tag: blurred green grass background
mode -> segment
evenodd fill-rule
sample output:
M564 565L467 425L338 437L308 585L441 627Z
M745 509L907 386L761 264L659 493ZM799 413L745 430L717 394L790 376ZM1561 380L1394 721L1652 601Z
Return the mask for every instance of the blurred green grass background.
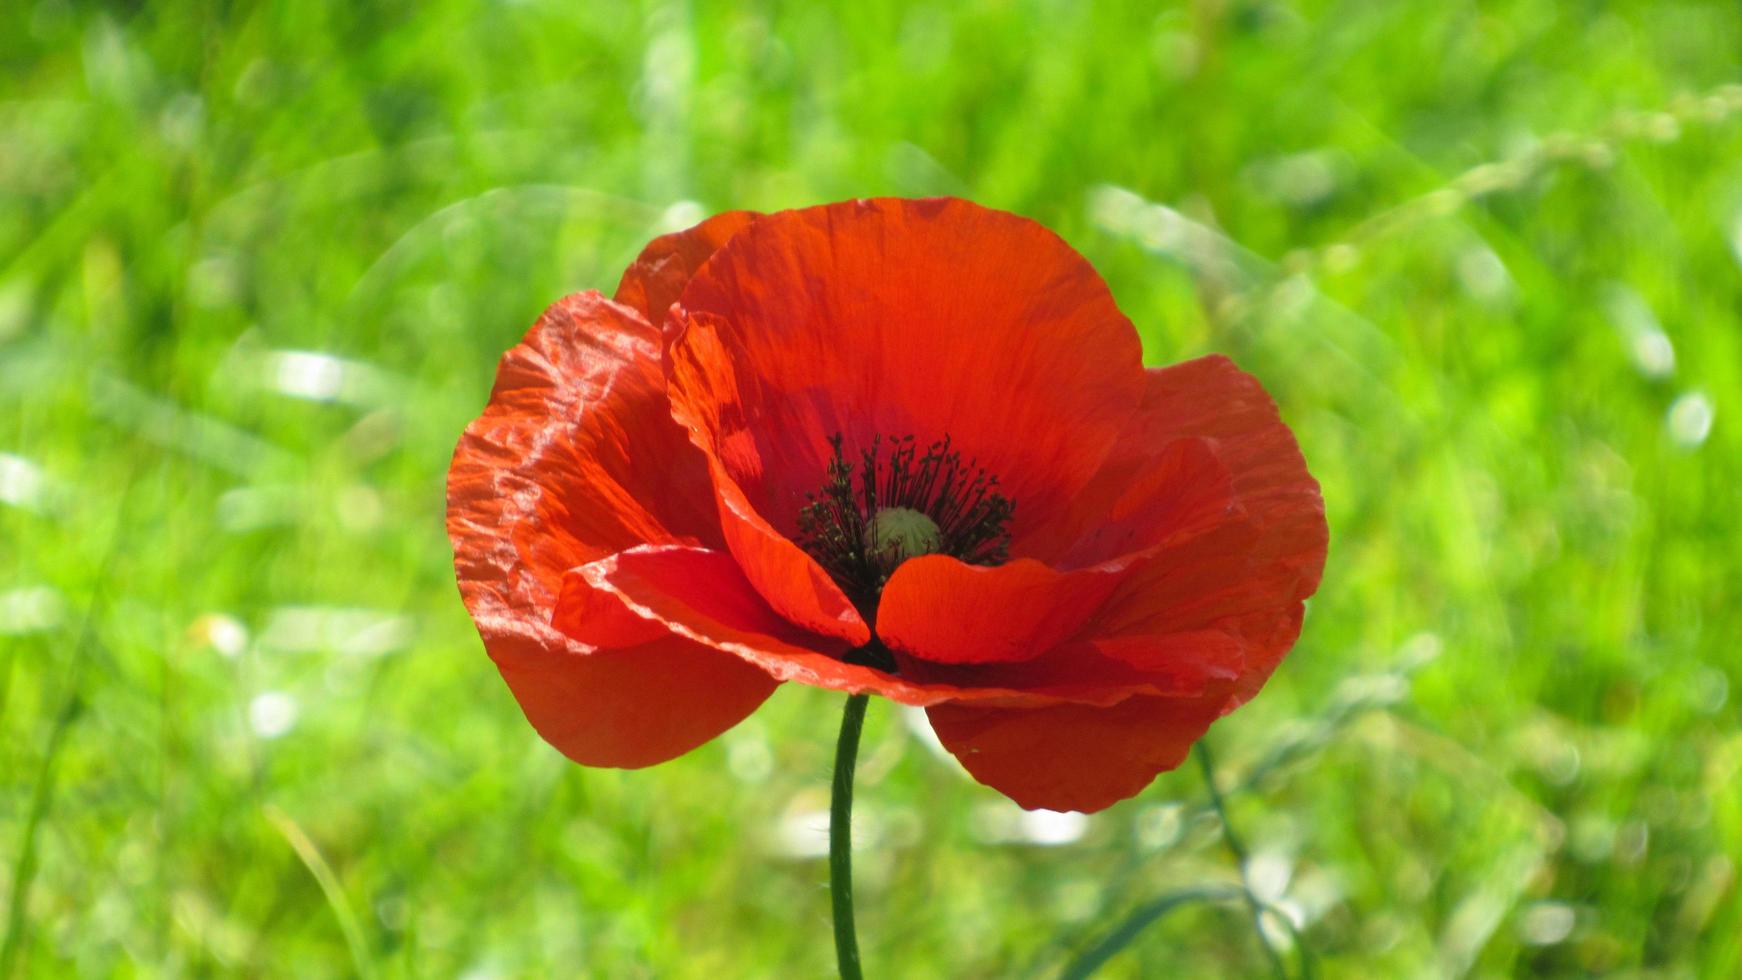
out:
M960 194L1045 221L1094 261L1142 332L1152 364L1224 350L1272 388L1324 487L1332 530L1331 561L1299 646L1260 699L1212 731L1257 890L1289 911L1327 976L1733 976L1742 961L1742 735L1738 731L1742 364L1742 12L1734 4L1269 0L1086 4L1046 0L847 4L208 2L98 5L15 0L0 6L0 879L9 971L16 976L822 976L832 970L822 846L837 695L790 687L734 732L681 760L643 772L581 770L538 741L494 672L456 596L442 524L444 470L457 433L482 405L498 355L560 294L614 283L646 238L724 208L772 209L871 194ZM1148 897L1234 875L1190 766L1096 817L1028 816L966 778L907 713L874 703L860 768L860 930L874 976L1045 977ZM1108 976L1261 975L1266 965L1238 906L1179 910L1109 966Z

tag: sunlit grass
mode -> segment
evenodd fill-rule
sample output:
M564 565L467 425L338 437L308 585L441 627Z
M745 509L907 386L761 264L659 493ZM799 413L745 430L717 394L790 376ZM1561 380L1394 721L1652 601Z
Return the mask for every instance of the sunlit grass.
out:
M547 303L571 289L608 288L647 237L721 208L775 208L868 194L964 194L1054 226L1103 271L1157 364L1223 350L1267 382L1324 485L1332 528L1331 562L1299 647L1259 699L1212 734L1256 891L1294 916L1327 976L1590 974L1725 976L1742 958L1742 735L1738 735L1742 311L1742 12L1721 4L1203 2L1182 7L1058 2L808 5L330 4L88 6L28 0L0 7L0 897L17 975L814 976L831 968L823 834L838 696L794 687L719 741L664 767L633 773L577 769L537 740L492 669L456 596L442 524L442 478L456 435L482 404L496 360ZM1028 815L965 778L911 715L874 702L859 767L859 938L872 976L1048 976L1157 895L1236 881L1200 779L1188 768L1089 820ZM1237 903L1173 910L1107 968L1107 975L1240 975L1268 968Z

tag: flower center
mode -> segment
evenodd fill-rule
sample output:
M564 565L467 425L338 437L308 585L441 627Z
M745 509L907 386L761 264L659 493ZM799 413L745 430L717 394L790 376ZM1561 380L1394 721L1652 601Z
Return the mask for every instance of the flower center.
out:
M833 452L826 482L819 492L810 495L798 518L801 546L823 566L873 625L877 598L894 569L910 557L941 553L971 564L996 565L1007 560L1014 503L997 491L998 479L952 448L948 436L920 451L913 435L887 441L876 435L856 466L847 460L841 434L831 437Z
M865 531L865 544L869 557L874 561L890 569L906 558L937 552L942 540L937 524L925 514L908 507L881 507L872 517Z

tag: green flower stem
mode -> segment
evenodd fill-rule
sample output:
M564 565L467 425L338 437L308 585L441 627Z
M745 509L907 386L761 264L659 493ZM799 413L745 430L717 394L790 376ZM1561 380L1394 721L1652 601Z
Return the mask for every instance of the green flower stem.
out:
M853 785L857 754L868 698L867 694L856 694L847 699L837 746L832 788L830 829L830 884L838 973L842 980L862 980L853 909L851 860L851 818Z

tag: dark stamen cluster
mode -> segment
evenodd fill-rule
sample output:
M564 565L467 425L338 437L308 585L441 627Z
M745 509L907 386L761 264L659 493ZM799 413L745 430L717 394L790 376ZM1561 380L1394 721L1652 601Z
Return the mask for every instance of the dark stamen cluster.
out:
M884 440L878 435L862 453L857 482L845 454L841 434L830 438L833 451L826 482L820 493L808 495L809 503L799 513L800 543L863 609L873 612L877 595L896 566L909 557L899 546L874 552L871 543L878 539L877 514L899 507L922 514L937 525L937 545L934 551L976 565L997 565L1007 560L1010 536L1007 530L1015 505L997 490L997 479L953 449L947 436L920 453L913 435L889 441L886 458Z

